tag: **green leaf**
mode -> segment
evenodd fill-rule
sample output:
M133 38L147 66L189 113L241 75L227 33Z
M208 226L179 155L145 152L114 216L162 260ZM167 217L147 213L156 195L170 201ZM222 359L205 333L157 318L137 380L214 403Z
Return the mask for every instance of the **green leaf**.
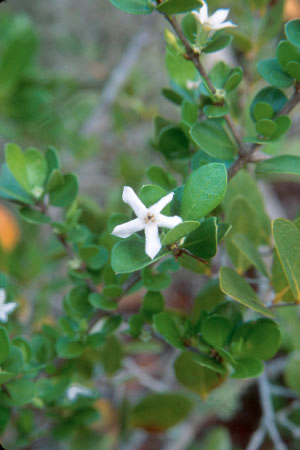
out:
M252 358L258 358L262 360L267 360L275 356L279 348L281 341L281 333L276 323L268 319L260 319L254 323L244 338L244 341L240 352L243 357Z
M181 217L185 220L198 220L212 211L218 206L224 197L227 185L227 172L225 166L219 163L212 163L201 167L193 172L188 178L185 185L182 199L181 212Z
M191 319L195 324L200 318L200 316L203 311L207 311L208 312L213 310L215 306L221 303L224 299L224 294L220 289L218 280L209 280L203 287L195 298L194 303L193 311L191 315Z
M300 380L299 376L300 364L300 353L299 351L290 353L287 363L285 366L284 371L284 378L286 383L288 387L300 394Z
M107 310L114 310L118 307L118 303L116 301L109 299L104 295L100 293L91 293L88 298L89 303L93 306L100 309Z
M118 285L112 284L110 285L106 285L103 289L102 291L103 295L110 297L113 299L119 298L122 295L123 291L122 287Z
M197 21L195 17L192 13L189 13L184 16L182 20L181 25L183 31L185 35L190 42L195 43L195 42L197 35Z
M142 314L135 314L131 316L128 323L129 325L129 331L132 337L134 338L138 338L140 335L141 334L144 323L144 318Z
M133 426L145 429L152 432L161 432L175 425L185 418L190 413L192 406L191 400L182 394L169 392L167 393L158 393L150 394L142 399L133 409L131 415L131 421Z
M232 219L234 219L234 227L231 231L230 236L233 236L234 232L241 232L251 238L252 243L269 243L269 238L271 230L270 221L265 211L264 200L262 195L254 179L249 173L244 170L240 170L230 182L228 185L225 197L223 201L225 212L230 212L230 214L226 214L226 219L227 223L233 224ZM237 206L240 212L234 212ZM241 224L237 230L236 224ZM234 205L235 200L238 204ZM250 224L246 223L250 220ZM258 233L257 237L254 235ZM248 217L245 219L245 215Z
M177 379L182 385L196 393L200 395L205 400L208 394L208 393L214 389L222 383L224 379L215 371L203 366L196 362L194 354L190 352L183 352L176 360L174 365L175 373Z
M285 72L282 69L275 58L272 58L261 61L257 64L257 68L259 73L264 79L266 81L271 85L278 88L287 88L291 86L294 80Z
M154 314L158 314L164 310L164 299L161 293L159 292L153 292L149 291L145 296L143 302L141 310L141 313L145 316L148 321L152 321L151 320Z
M215 33L215 37L212 37L212 39L209 39L202 50L205 53L213 53L223 49L229 45L232 41L233 37L227 34L220 34L216 36L217 33Z
M3 39L3 45L1 54L0 75L0 97L2 98L12 94L13 89L17 88L19 82L31 68L36 51L37 45L37 37L30 21L23 16L17 27L10 25L11 30L10 39Z
M253 108L253 116L254 120L258 122L259 121L263 119L272 119L274 115L274 112L272 107L269 103L263 102L256 102Z
M188 12L193 10L200 9L203 5L202 1L200 0L185 0L183 3L182 0L165 0L155 8L158 12L168 15L179 14Z
M233 243L239 250L249 262L252 265L260 272L269 279L269 276L263 261L258 251L251 241L243 234L238 233L233 236L232 241Z
M61 168L60 158L58 153L56 149L52 147L49 147L46 152L45 156L47 164L47 169L48 167L47 174L47 180L48 180L52 172L56 169L56 170L60 170Z
M286 277L295 299L300 302L300 256L299 252L294 250L300 248L300 233L296 226L290 221L283 219L277 219L272 222L272 229L278 255Z
M189 131L189 127L196 123L198 119L199 109L197 104L188 102L189 101L184 101L181 106L181 117L182 121L187 127L187 131Z
M169 231L166 234L163 238L162 243L164 245L169 245L171 244L179 241L184 237L193 231L197 229L200 225L200 223L196 221L186 221L179 224Z
M276 123L277 128L275 132L271 137L271 140L274 141L280 138L288 131L291 126L292 123L290 118L287 116L279 116L274 119L275 125Z
M163 88L161 92L162 92L163 96L171 102L177 105L181 105L182 101L183 101L183 97L174 90L172 89L167 88Z
M18 211L22 219L27 222L33 224L47 224L51 222L51 221L50 217L44 214L43 214L36 210L33 210L29 208L22 208Z
M252 102L250 109L251 116L254 121L259 120L262 118L272 118L281 111L283 107L284 107L288 100L284 93L280 90L276 88L272 87L266 87L259 91L256 95ZM270 109L266 110L268 111L266 117L260 117L259 112L257 118L255 117L254 110L258 108L260 103L268 104L272 108L273 112L273 116L270 116Z
M154 6L147 0L110 0L111 3L116 7L127 13L139 15L143 15L152 13Z
M84 286L78 285L71 290L66 297L65 302L68 308L68 313L73 316L79 318L83 318L88 316L93 310L87 300L89 293L88 289Z
M231 297L235 300L252 309L260 313L273 318L273 314L267 309L247 282L236 272L232 269L227 267L222 267L220 274L220 287L223 292L227 295Z
M33 148L29 148L24 152L24 156L26 165L27 177L32 190L36 187L42 187L46 179L48 169L45 157L37 149Z
M107 375L111 376L120 369L123 355L121 344L115 336L109 336L106 341L104 345L101 349L101 360L105 371Z
M15 380L11 382L6 384L6 387L11 397L14 406L22 406L26 404L31 402L35 396L36 392L36 385L31 378L23 378L21 379Z
M279 155L281 156L274 157L265 161L262 161L256 164L256 174L260 175L277 174L300 175L300 157L295 156L291 155Z
M4 327L0 327L0 364L1 364L8 358L10 351L10 343L8 335L6 330Z
M203 110L205 114L208 118L215 118L222 117L227 114L229 113L229 107L226 105L221 106L211 105L207 105L205 106L204 106Z
M0 371L0 385L4 384L5 383L9 380L14 376L14 373L5 371Z
M152 273L151 267L147 267L143 269L142 274L142 280L145 287L153 291L160 291L165 289L169 286L171 282L171 278L169 274L165 273Z
M231 160L235 155L237 151L236 145L231 139L228 135L224 128L220 124L220 122L214 119L205 120L192 126L190 133L193 140L199 148L215 158L218 158L224 160Z
M240 83L242 81L243 75L243 71L241 67L237 67L233 69L232 69L229 76L228 77L225 84L224 85L224 90L228 93L232 91L237 88L237 87Z
M202 367L210 369L220 374L225 375L227 374L227 369L220 363L217 360L205 355L199 355L201 354L197 355L194 355L194 360L196 363L201 365Z
M288 39L292 44L299 48L300 46L300 20L298 19L290 21L285 25L285 32Z
M195 80L197 76L197 72L195 67L193 63L185 59L177 50L175 51L168 45L165 60L166 68L169 75L172 81L182 88L186 89L186 84L187 80Z
M26 190L24 191L31 192L31 187L29 182L28 175L26 169L26 162L24 154L20 148L16 144L10 143L5 145L5 156L8 167L10 171L19 184Z
M290 61L287 68L287 71L291 77L295 79L298 83L300 80L300 62L298 61Z
M59 357L69 359L80 357L84 350L84 347L82 343L77 340L69 338L70 337L61 337L57 340L56 345L56 350Z
M11 200L12 201L16 201L20 202L24 204L33 204L34 202L32 196L27 193L16 180L10 171L6 163L2 164L2 169L0 179L0 196L5 199Z
M76 175L72 173L66 174L63 178L63 184L50 192L50 204L57 207L67 207L71 205L77 196L79 188L78 183L78 179Z
M232 322L228 318L218 315L214 314L206 318L202 324L201 328L201 332L203 337L207 343L215 347L223 347L227 344L233 328Z
M249 197L249 202L245 197L239 196L227 205L226 214L226 221L232 225L231 233L226 241L226 245L228 253L239 273L244 273L250 266L249 262L236 246L232 243L235 233L241 233L246 236L251 243L256 247L260 243L262 230L261 229L261 217L258 213L257 209L257 205L252 206L253 203Z
M155 328L164 338L169 344L180 349L184 349L183 339L177 326L171 314L166 312L162 312L155 315L153 319Z
M147 175L151 182L154 184L158 185L164 189L168 191L172 190L176 185L176 179L170 174L158 166L151 166L147 171Z
M113 270L117 273L129 273L137 271L162 258L166 254L168 253L167 250L162 250L153 260L146 255L145 250L145 243L135 240L124 240L117 243L113 248L111 258L111 263Z
M283 69L284 70L289 73L288 68L289 62L292 61L296 61L300 62L300 54L295 46L293 45L289 42L285 40L283 40L278 44L276 54L277 59L279 63Z
M231 377L234 378L242 379L256 377L262 374L264 370L264 366L261 360L254 358L241 358L236 360L234 367L235 370Z
M207 259L211 259L216 255L217 251L217 230L216 217L210 217L201 223L199 228L188 235L182 246L187 249L195 255L201 258Z
M163 154L167 158L173 159L176 158L184 158L189 156L189 141L182 129L178 127L172 125L162 129L159 135L159 139L158 144L159 149Z
M268 137L271 137L275 132L277 128L277 126L275 122L269 119L262 119L256 123L256 130L257 134Z

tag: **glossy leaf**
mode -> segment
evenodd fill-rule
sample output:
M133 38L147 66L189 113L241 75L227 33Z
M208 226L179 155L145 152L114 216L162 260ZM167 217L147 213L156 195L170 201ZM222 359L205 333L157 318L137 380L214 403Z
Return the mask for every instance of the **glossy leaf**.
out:
M227 295L231 297L235 300L239 302L253 310L270 317L273 317L273 314L265 307L249 284L236 272L232 269L227 267L222 267L220 274L220 287L223 292Z
M225 167L223 164L213 163L201 167L193 172L188 178L186 182L182 198L181 217L185 220L197 220L206 215L217 207L224 197L227 185L227 172Z
M294 250L300 247L300 233L296 226L290 221L283 219L275 219L272 224L272 229L278 255L286 277L295 299L300 302L300 253Z
M190 133L193 140L197 145L202 150L214 157L224 160L228 160L233 159L236 153L237 149L236 144L230 138L225 130L219 122L213 119L209 120L206 120L196 124L191 128Z

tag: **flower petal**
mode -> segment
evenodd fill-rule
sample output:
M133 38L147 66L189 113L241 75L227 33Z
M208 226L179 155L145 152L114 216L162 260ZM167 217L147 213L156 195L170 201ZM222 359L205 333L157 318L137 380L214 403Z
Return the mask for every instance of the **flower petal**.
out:
M195 17L198 22L202 24L203 23L202 21L200 12L199 12L195 10L193 11L192 12L192 13Z
M152 259L158 254L161 248L161 243L159 237L158 231L158 227L156 224L150 223L146 225L145 230L145 234L146 242L145 251L148 256Z
M203 5L200 9L199 13L200 19L200 21L202 24L207 21L208 17L208 7L205 1L203 0Z
M111 234L112 234L121 238L126 238L128 237L136 232L140 231L145 228L145 223L139 218L137 218L133 220L117 226L114 229Z
M149 212L155 214L155 215L161 212L165 207L167 205L172 201L174 194L174 192L172 192L167 195L163 197L156 203L149 208Z
M16 302L13 302L9 303L2 305L1 309L1 313L2 312L7 315L14 311L16 309L17 305L17 303Z
M238 26L237 25L229 21L222 23L221 24L212 26L212 29L215 30L219 30L225 28L229 28L229 27L233 28Z
M178 216L169 217L161 214L160 213L156 220L156 222L159 227L163 227L172 229L173 228L177 225L181 223L182 223L182 219Z
M218 25L224 22L227 18L229 13L229 9L220 9L218 10L208 18L207 22L211 25L213 26Z
M137 217L141 218L145 216L147 211L147 209L138 197L134 191L131 187L125 186L123 190L123 193L122 198L124 202L128 204L132 208L135 213Z

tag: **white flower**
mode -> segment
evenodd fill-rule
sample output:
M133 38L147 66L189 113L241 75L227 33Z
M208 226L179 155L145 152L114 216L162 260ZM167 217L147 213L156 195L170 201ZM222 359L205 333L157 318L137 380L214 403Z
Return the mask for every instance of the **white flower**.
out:
M6 297L6 293L4 289L0 289L0 321L3 322L7 322L8 318L8 314L9 314L15 310L17 306L17 303L13 302L9 303L5 303Z
M112 232L113 235L123 238L126 238L138 231L145 230L146 245L145 252L152 259L157 255L161 248L161 243L159 237L158 227L173 228L183 221L179 216L170 217L160 214L160 213L168 203L172 201L174 194L173 192L160 199L160 200L149 208L146 207L136 195L132 188L125 185L122 198L124 202L130 205L137 217L137 218L121 225L116 226Z
M208 14L208 7L205 1L203 0L203 5L199 11L192 11L193 14L196 18L202 25L204 29L209 31L213 30L217 30L230 27L236 27L236 25L229 21L225 21L229 13L229 9L220 9L210 16Z
M76 384L72 384L68 389L67 388L66 395L69 401L74 401L79 396L91 397L93 394L93 392L89 389L80 385Z

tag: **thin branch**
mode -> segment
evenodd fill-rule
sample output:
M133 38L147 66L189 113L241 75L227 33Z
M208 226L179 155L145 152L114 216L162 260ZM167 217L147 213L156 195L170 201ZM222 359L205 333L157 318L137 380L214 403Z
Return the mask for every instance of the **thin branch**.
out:
M108 112L110 108L116 99L121 88L126 81L133 67L136 62L141 51L150 41L152 35L147 31L143 30L143 31L135 35L128 45L124 52L122 57L112 72L107 83L103 88L99 105L85 123L82 130L84 135L90 135L98 133L102 131L104 125L106 125Z
M240 154L238 158L229 169L228 174L229 179L233 178L235 174L247 164L252 159L254 154L263 144L253 144L249 149L247 153L243 155ZM300 86L298 82L295 88L294 94L292 96L283 108L277 115L277 117L288 114L299 104L300 100Z
M259 450L261 447L264 441L266 433L266 430L261 420L260 426L256 429L256 430L251 437L247 447L246 450Z
M170 390L171 388L169 385L153 377L146 372L139 366L135 362L132 358L124 358L122 364L130 375L136 378L142 386L146 387L155 392L164 392Z
M276 426L275 420L275 416L273 407L272 402L272 397L270 385L265 371L258 379L258 384L261 404L263 416L263 424L269 435L272 441L274 446L274 450L288 450L288 447L284 443L281 438L280 434Z
M214 96L218 93L217 92L200 60L200 53L191 46L188 40L184 34L180 26L175 18L171 16L165 16L167 21L169 22L178 37L185 47L186 53L185 58L192 61L197 70L200 75L205 81L209 89ZM238 145L239 155L243 156L247 154L247 147L240 136L232 119L230 115L225 115L224 118L232 134Z

